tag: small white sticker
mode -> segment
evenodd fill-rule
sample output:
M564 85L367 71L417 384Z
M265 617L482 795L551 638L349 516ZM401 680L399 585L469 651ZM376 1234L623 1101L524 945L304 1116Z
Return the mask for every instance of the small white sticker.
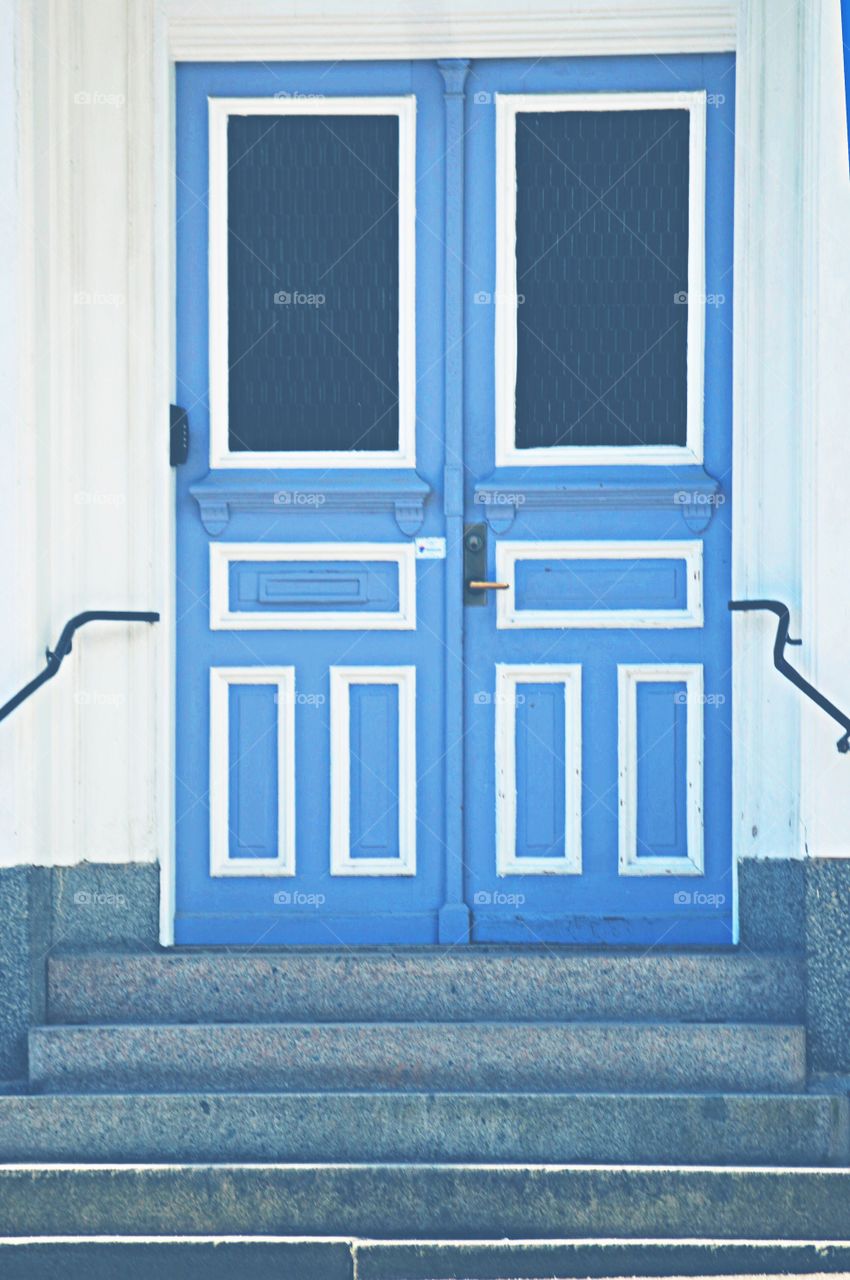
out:
M417 559L444 559L446 555L446 540L442 537L425 537L416 539L415 548L415 555Z

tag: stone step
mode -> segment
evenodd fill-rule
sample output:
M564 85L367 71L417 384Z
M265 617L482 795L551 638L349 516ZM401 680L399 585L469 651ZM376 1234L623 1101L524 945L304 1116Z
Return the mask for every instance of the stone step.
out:
M599 1090L794 1092L805 1088L806 1052L804 1027L767 1024L628 1023L371 1023L47 1026L30 1030L30 1081L35 1090L51 1092L185 1090L285 1091L334 1090L538 1091Z
M482 1021L600 1019L793 1022L803 1019L804 993L801 961L789 956L716 951L610 952L548 948L477 947L450 951L437 948L273 951L246 953L215 951L74 954L51 957L48 964L48 1021L60 1023L153 1022Z
M5 1280L111 1280L146 1280L161 1274L171 1280L349 1280L540 1280L576 1280L580 1277L665 1277L758 1276L770 1280L792 1275L814 1279L850 1271L850 1245L728 1243L723 1241L689 1242L557 1241L400 1244L358 1240L299 1240L261 1237L233 1239L209 1238L95 1239L80 1237L76 1239L0 1240L0 1272Z
M850 1238L850 1170L519 1165L373 1164L192 1164L0 1165L0 1237L166 1235L337 1237L422 1242L426 1241L623 1239L847 1242Z
M792 1274L816 1280L825 1275L846 1273L850 1267L850 1244L761 1243L717 1241L581 1241L501 1242L401 1244L382 1242L355 1242L353 1249L357 1280L513 1280L572 1280L613 1277L758 1277L762 1280L779 1280Z
M845 1096L754 1094L508 1094L339 1093L207 1094L114 1094L9 1096L0 1098L0 1161L185 1161L215 1163L236 1161L467 1162L607 1163L652 1164L830 1166L848 1163L848 1102Z
M18 1241L0 1240L0 1274L4 1280L117 1280L149 1280L153 1277L165 1277L169 1280L354 1280L354 1247L347 1241L326 1241L258 1239L188 1239L184 1237L168 1239L55 1239Z

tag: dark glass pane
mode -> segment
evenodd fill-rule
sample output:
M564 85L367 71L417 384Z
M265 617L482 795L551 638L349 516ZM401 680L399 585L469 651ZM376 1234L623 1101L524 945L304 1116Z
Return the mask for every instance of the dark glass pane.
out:
M686 439L687 391L687 307L681 303L688 284L689 117L683 109L528 113L517 115L517 292L523 300L518 307L517 447L574 446L685 445Z
M229 360L229 437L231 450L390 450L398 448L398 118L393 116L260 116L231 117L228 124L229 172L228 216Z

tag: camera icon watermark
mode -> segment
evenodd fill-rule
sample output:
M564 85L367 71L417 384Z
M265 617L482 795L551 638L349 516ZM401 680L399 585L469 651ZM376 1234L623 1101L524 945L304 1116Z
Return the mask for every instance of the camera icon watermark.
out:
M76 705L82 707L122 707L126 701L122 693L109 693L98 690L79 690L74 695L73 700Z
M524 905L527 897L521 893L509 893L498 891L477 891L473 896L473 906L504 906L515 907Z
M274 305L310 306L315 307L323 306L326 301L326 295L322 293L315 293L298 290L279 290L274 293Z
M84 907L107 907L117 909L125 909L128 905L128 899L124 894L116 893L95 892L81 890L74 892L73 899L74 905Z
M520 507L526 502L526 495L521 493L515 493L502 490L494 491L481 489L476 491L473 500L475 504L490 506Z
M119 308L125 305L126 299L123 294L117 293L87 290L74 291L72 300L74 306L110 307Z
M73 98L74 105L81 106L106 106L114 108L123 108L126 104L126 96L121 93L110 93L99 91L89 91L83 90L74 93Z
M684 290L674 292L673 299L674 305L687 305L691 303L697 305L710 306L716 309L726 304L726 294L713 292L698 294L694 294Z
M685 690L679 690L674 695L673 700L676 705L698 705L710 707L716 707L723 706L726 701L725 695L718 693L696 693Z
M295 490L275 492L273 499L274 505L279 506L308 507L320 507L325 503L326 497L325 493Z
M693 507L719 507L724 505L726 501L725 494L718 492L691 491L685 490L677 490L673 495L673 505Z
M308 893L296 890L282 890L275 893L273 900L276 906L286 906L319 908L326 903L326 895L319 893Z
M673 905L678 906L707 906L715 908L723 907L727 900L726 895L721 893L709 893L697 890L693 891L680 890L673 893Z
M521 293L513 294L494 293L487 291L477 291L473 296L473 302L477 305L491 305L495 303L505 302L519 306L525 304L525 295Z
M520 693L512 694L504 694L482 690L473 693L473 705L510 705L521 706L526 702L526 696Z
M323 706L327 701L326 696L322 693L311 693L298 691L294 695L274 693L274 703L287 706L297 705L295 706L319 707Z
M74 504L78 506L107 507L123 507L126 503L126 494L117 492L100 492L85 490L77 490L73 496Z

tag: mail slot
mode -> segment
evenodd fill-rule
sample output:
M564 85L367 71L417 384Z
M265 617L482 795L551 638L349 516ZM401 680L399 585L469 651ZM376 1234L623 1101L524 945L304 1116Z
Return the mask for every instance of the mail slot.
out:
M237 561L230 564L230 607L241 612L261 610L265 607L296 609L332 608L341 610L376 609L390 611L398 608L398 569L396 564L375 562L355 566L327 561L305 568L303 564L287 564L283 562L260 566L255 563Z

